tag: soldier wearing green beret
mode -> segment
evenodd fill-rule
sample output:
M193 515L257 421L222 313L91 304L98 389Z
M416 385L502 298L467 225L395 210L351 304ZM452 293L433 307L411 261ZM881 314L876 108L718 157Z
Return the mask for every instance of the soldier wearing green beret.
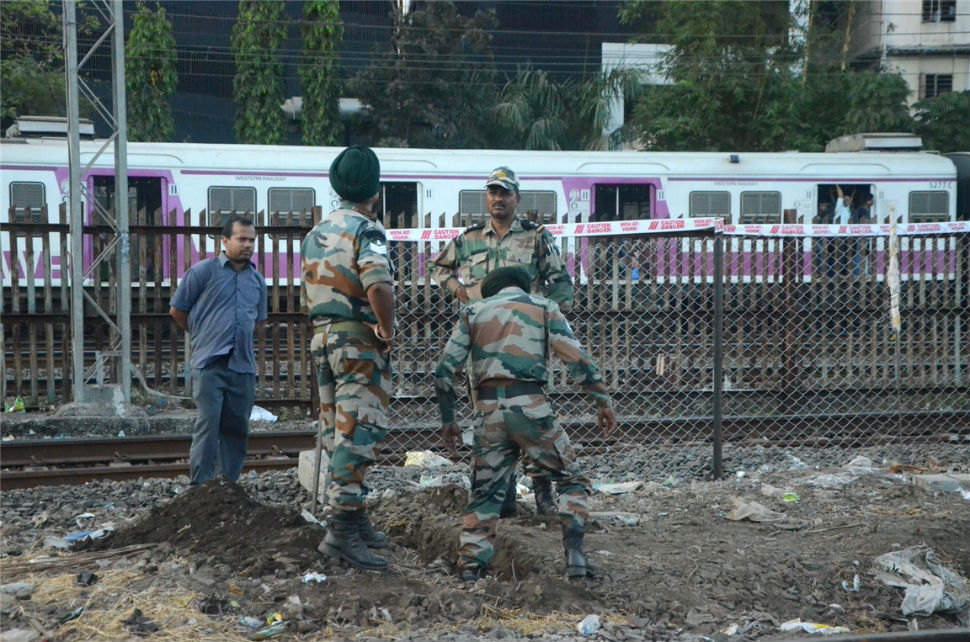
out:
M506 494L514 492L511 482L520 452L548 478L555 480L559 494L557 512L562 528L568 578L586 577L587 567L583 544L591 484L576 464L574 451L542 389L547 381L547 354L552 351L564 362L570 374L597 403L597 423L608 438L616 426L609 396L594 364L575 337L555 302L542 296L530 293L530 275L526 269L518 266L493 269L482 282L483 300L464 306L435 373L435 384L442 420L442 436L446 448L453 456L461 434L455 422L456 391L453 378L471 356L468 379L477 391L473 457L474 473L469 501L463 516L458 565L463 580L479 579L493 556L496 525Z
M528 272L531 291L544 294L566 311L571 305L574 297L573 283L551 233L541 225L518 217L515 212L521 200L517 175L510 168L503 166L493 170L487 179L485 201L490 220L469 227L447 245L435 258L430 277L445 291L463 304L480 300L482 279L493 269L505 266L524 266ZM525 472L532 478L538 514L555 515L555 504L550 481L533 467L526 466ZM501 517L517 516L514 493L509 495Z
M384 570L388 563L369 549L387 546L387 537L372 528L363 505L368 490L364 482L365 471L377 460L379 444L385 440L387 428L387 409L391 393L390 351L394 343L395 319L393 285L385 230L376 217L379 189L380 166L376 154L367 147L350 147L341 152L331 164L329 177L333 189L342 199L337 208L313 228L304 240L301 248L303 304L312 324L314 332L310 348L319 387L321 434L328 440L329 468L328 502L332 512L330 527L319 549L326 554L340 558L363 570Z

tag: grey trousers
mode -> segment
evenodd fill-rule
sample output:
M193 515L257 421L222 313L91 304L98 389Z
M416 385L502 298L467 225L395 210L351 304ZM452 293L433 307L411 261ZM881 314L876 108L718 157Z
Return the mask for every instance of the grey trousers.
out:
M194 485L203 483L221 473L235 482L240 475L246 454L250 416L255 398L255 375L250 373L243 374L234 372L227 367L227 359L220 359L201 369L193 369L193 394L198 410L198 414L190 450L190 483Z

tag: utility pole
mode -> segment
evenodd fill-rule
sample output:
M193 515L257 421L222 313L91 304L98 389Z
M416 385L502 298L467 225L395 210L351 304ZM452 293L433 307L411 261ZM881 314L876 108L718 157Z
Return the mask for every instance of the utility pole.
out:
M65 49L69 171L70 268L72 295L71 325L72 364L74 403L93 401L96 394L85 386L93 377L100 384L104 383L105 365L110 358L114 360L117 379L111 401L117 409L121 402L126 405L131 402L130 248L128 204L126 106L124 67L124 28L122 0L92 0L87 4L98 14L101 30L90 49L82 57L78 58L77 0L65 0L63 8L64 45ZM113 131L82 169L81 164L79 125L79 99L81 95L93 104L98 113L108 122ZM81 77L80 72L96 50L110 40L112 52L112 106L107 108ZM112 148L115 172L113 211L107 210L97 201L86 182L90 168L110 144ZM99 268L113 255L115 260L116 294L114 320L84 289L85 279L101 279ZM85 370L84 312L86 306L97 314L109 329L110 336L109 349L95 354L93 366ZM100 253L86 267L84 259L85 211L97 212L99 220L92 215L91 224L106 223L114 233Z

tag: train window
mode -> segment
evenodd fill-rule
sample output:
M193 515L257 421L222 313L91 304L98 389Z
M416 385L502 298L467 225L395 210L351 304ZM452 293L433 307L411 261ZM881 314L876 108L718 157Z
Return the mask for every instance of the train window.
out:
M309 226L312 220L312 209L315 205L315 190L311 188L269 188L268 193L269 225L302 225Z
M781 192L759 192L750 191L741 193L740 224L781 223Z
M947 221L949 217L949 194L945 191L915 191L909 193L909 222L915 223Z
M14 223L44 223L42 209L45 204L45 187L43 183L37 182L11 182L10 187L10 203L14 210ZM26 222L25 217L27 208L31 209L31 220Z
M219 226L223 225L223 214L229 214L234 212L241 215L246 213L251 217L256 215L256 189L252 187L209 187L208 192L208 217L210 225Z
M726 223L731 223L731 197L730 192L724 191L695 191L690 193L689 206L689 217L702 217L707 216L722 217Z
M651 219L650 184L596 184L595 189L595 203L594 220L601 221Z
M518 213L529 220L546 223L556 222L557 212L557 199L555 191L520 191L521 200L517 209ZM459 211L464 225L470 225L484 220L486 215L485 190L464 190L459 193Z

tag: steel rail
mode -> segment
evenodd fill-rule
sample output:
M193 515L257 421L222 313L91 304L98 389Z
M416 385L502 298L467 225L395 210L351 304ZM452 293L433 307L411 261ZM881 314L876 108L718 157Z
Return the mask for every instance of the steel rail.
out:
M970 628L961 628L957 629L946 629L875 633L858 633L834 635L824 638L828 642L966 642L970 641ZM805 636L791 637L792 640L804 640Z

